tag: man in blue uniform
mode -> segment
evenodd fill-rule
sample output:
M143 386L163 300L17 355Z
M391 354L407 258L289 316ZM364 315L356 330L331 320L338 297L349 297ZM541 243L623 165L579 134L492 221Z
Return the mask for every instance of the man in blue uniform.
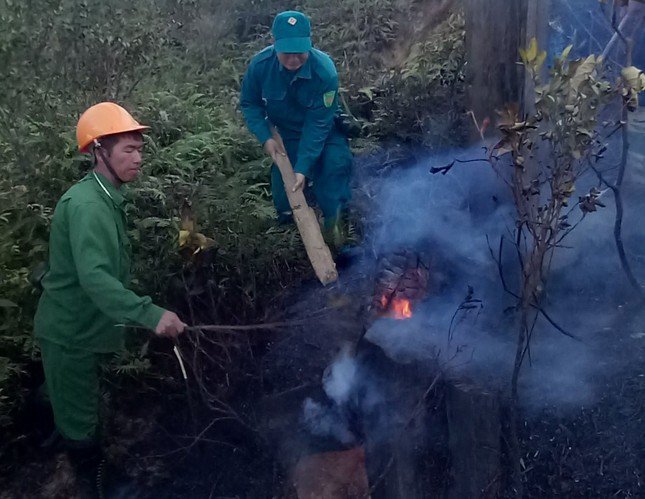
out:
M346 136L335 125L335 116L338 110L338 76L334 64L328 55L312 47L309 18L297 11L287 11L276 15L272 29L274 43L254 56L244 77L241 94L241 107L249 129L263 145L265 150L274 160L279 154L288 155L296 175L294 190L301 189L310 181L318 204L323 213L326 229L334 227L344 211L350 196L349 182L351 171L352 157ZM274 163L271 172L272 195L279 221L286 222L291 219L291 210L279 170ZM272 138L271 125L276 127L283 140L286 151Z

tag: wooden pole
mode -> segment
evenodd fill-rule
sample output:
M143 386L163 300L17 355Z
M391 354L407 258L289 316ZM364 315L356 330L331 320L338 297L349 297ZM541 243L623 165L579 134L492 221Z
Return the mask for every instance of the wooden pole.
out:
M325 285L335 282L338 277L336 266L329 249L323 238L317 218L312 208L308 206L304 194L304 188L293 193L293 187L295 183L295 174L288 156L279 155L275 159L275 163L279 169L282 177L286 192L296 225L302 238L308 257L320 282ZM286 152L281 138L274 128L273 137L281 146Z

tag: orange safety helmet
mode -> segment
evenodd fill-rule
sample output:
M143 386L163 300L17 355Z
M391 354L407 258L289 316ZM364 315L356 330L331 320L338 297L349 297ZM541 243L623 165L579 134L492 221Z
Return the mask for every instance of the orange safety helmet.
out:
M121 133L141 131L151 128L140 124L122 107L112 102L102 102L89 108L83 113L79 119L76 130L77 140L79 151L83 153L87 152L90 145L96 140L102 137Z

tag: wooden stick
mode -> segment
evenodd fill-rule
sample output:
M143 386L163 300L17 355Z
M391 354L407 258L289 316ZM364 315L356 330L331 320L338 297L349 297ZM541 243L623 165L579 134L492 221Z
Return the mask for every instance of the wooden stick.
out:
M305 320L299 320L301 321L280 322L259 324L243 325L209 325L189 326L185 328L185 331L248 331L262 329L269 329L286 328L300 325L304 325L308 322Z
M308 206L304 194L304 188L293 193L293 187L295 183L295 174L288 156L278 155L275 162L280 171L294 219L304 244L309 259L320 282L325 285L335 282L338 277L336 266L329 249L323 238L317 218L313 210ZM273 137L285 151L284 144L278 132L274 128Z
M316 324L311 318L306 319L281 322L259 324L241 325L209 325L187 326L184 331L189 332L216 332L220 331L224 332L229 331L242 331L265 330L271 330ZM351 324L347 321L334 320L334 325L341 326Z
M300 319L289 321L274 322L254 324L238 325L223 325L215 324L191 326L187 326L183 331L190 332L199 332L236 331L269 330L307 325L311 325L313 320L324 318L324 315L314 313L305 319ZM148 330L145 326L122 324L116 324L115 327L119 327L135 329ZM334 324L339 325L347 324L344 321L334 320Z

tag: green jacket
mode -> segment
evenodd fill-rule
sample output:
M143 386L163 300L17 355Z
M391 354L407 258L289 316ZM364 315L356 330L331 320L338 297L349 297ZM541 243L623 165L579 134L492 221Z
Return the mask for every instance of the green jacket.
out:
M43 290L35 317L35 336L65 346L70 346L98 353L114 352L123 347L124 329L115 324L135 324L154 329L165 310L153 304L149 297L141 297L126 288L130 278L130 246L126 230L123 194L100 174L90 173L65 193L57 204L51 226L49 246L49 269L42 280Z
M334 128L334 117L338 109L338 76L333 62L327 54L316 49L310 49L307 61L298 71L290 72L280 64L273 46L269 46L254 56L243 79L240 101L240 105L249 129L262 144L271 137L270 124L274 124L285 140L299 140L297 162L294 166L294 171L309 176L311 169L321 154L326 143L344 144L347 138Z

